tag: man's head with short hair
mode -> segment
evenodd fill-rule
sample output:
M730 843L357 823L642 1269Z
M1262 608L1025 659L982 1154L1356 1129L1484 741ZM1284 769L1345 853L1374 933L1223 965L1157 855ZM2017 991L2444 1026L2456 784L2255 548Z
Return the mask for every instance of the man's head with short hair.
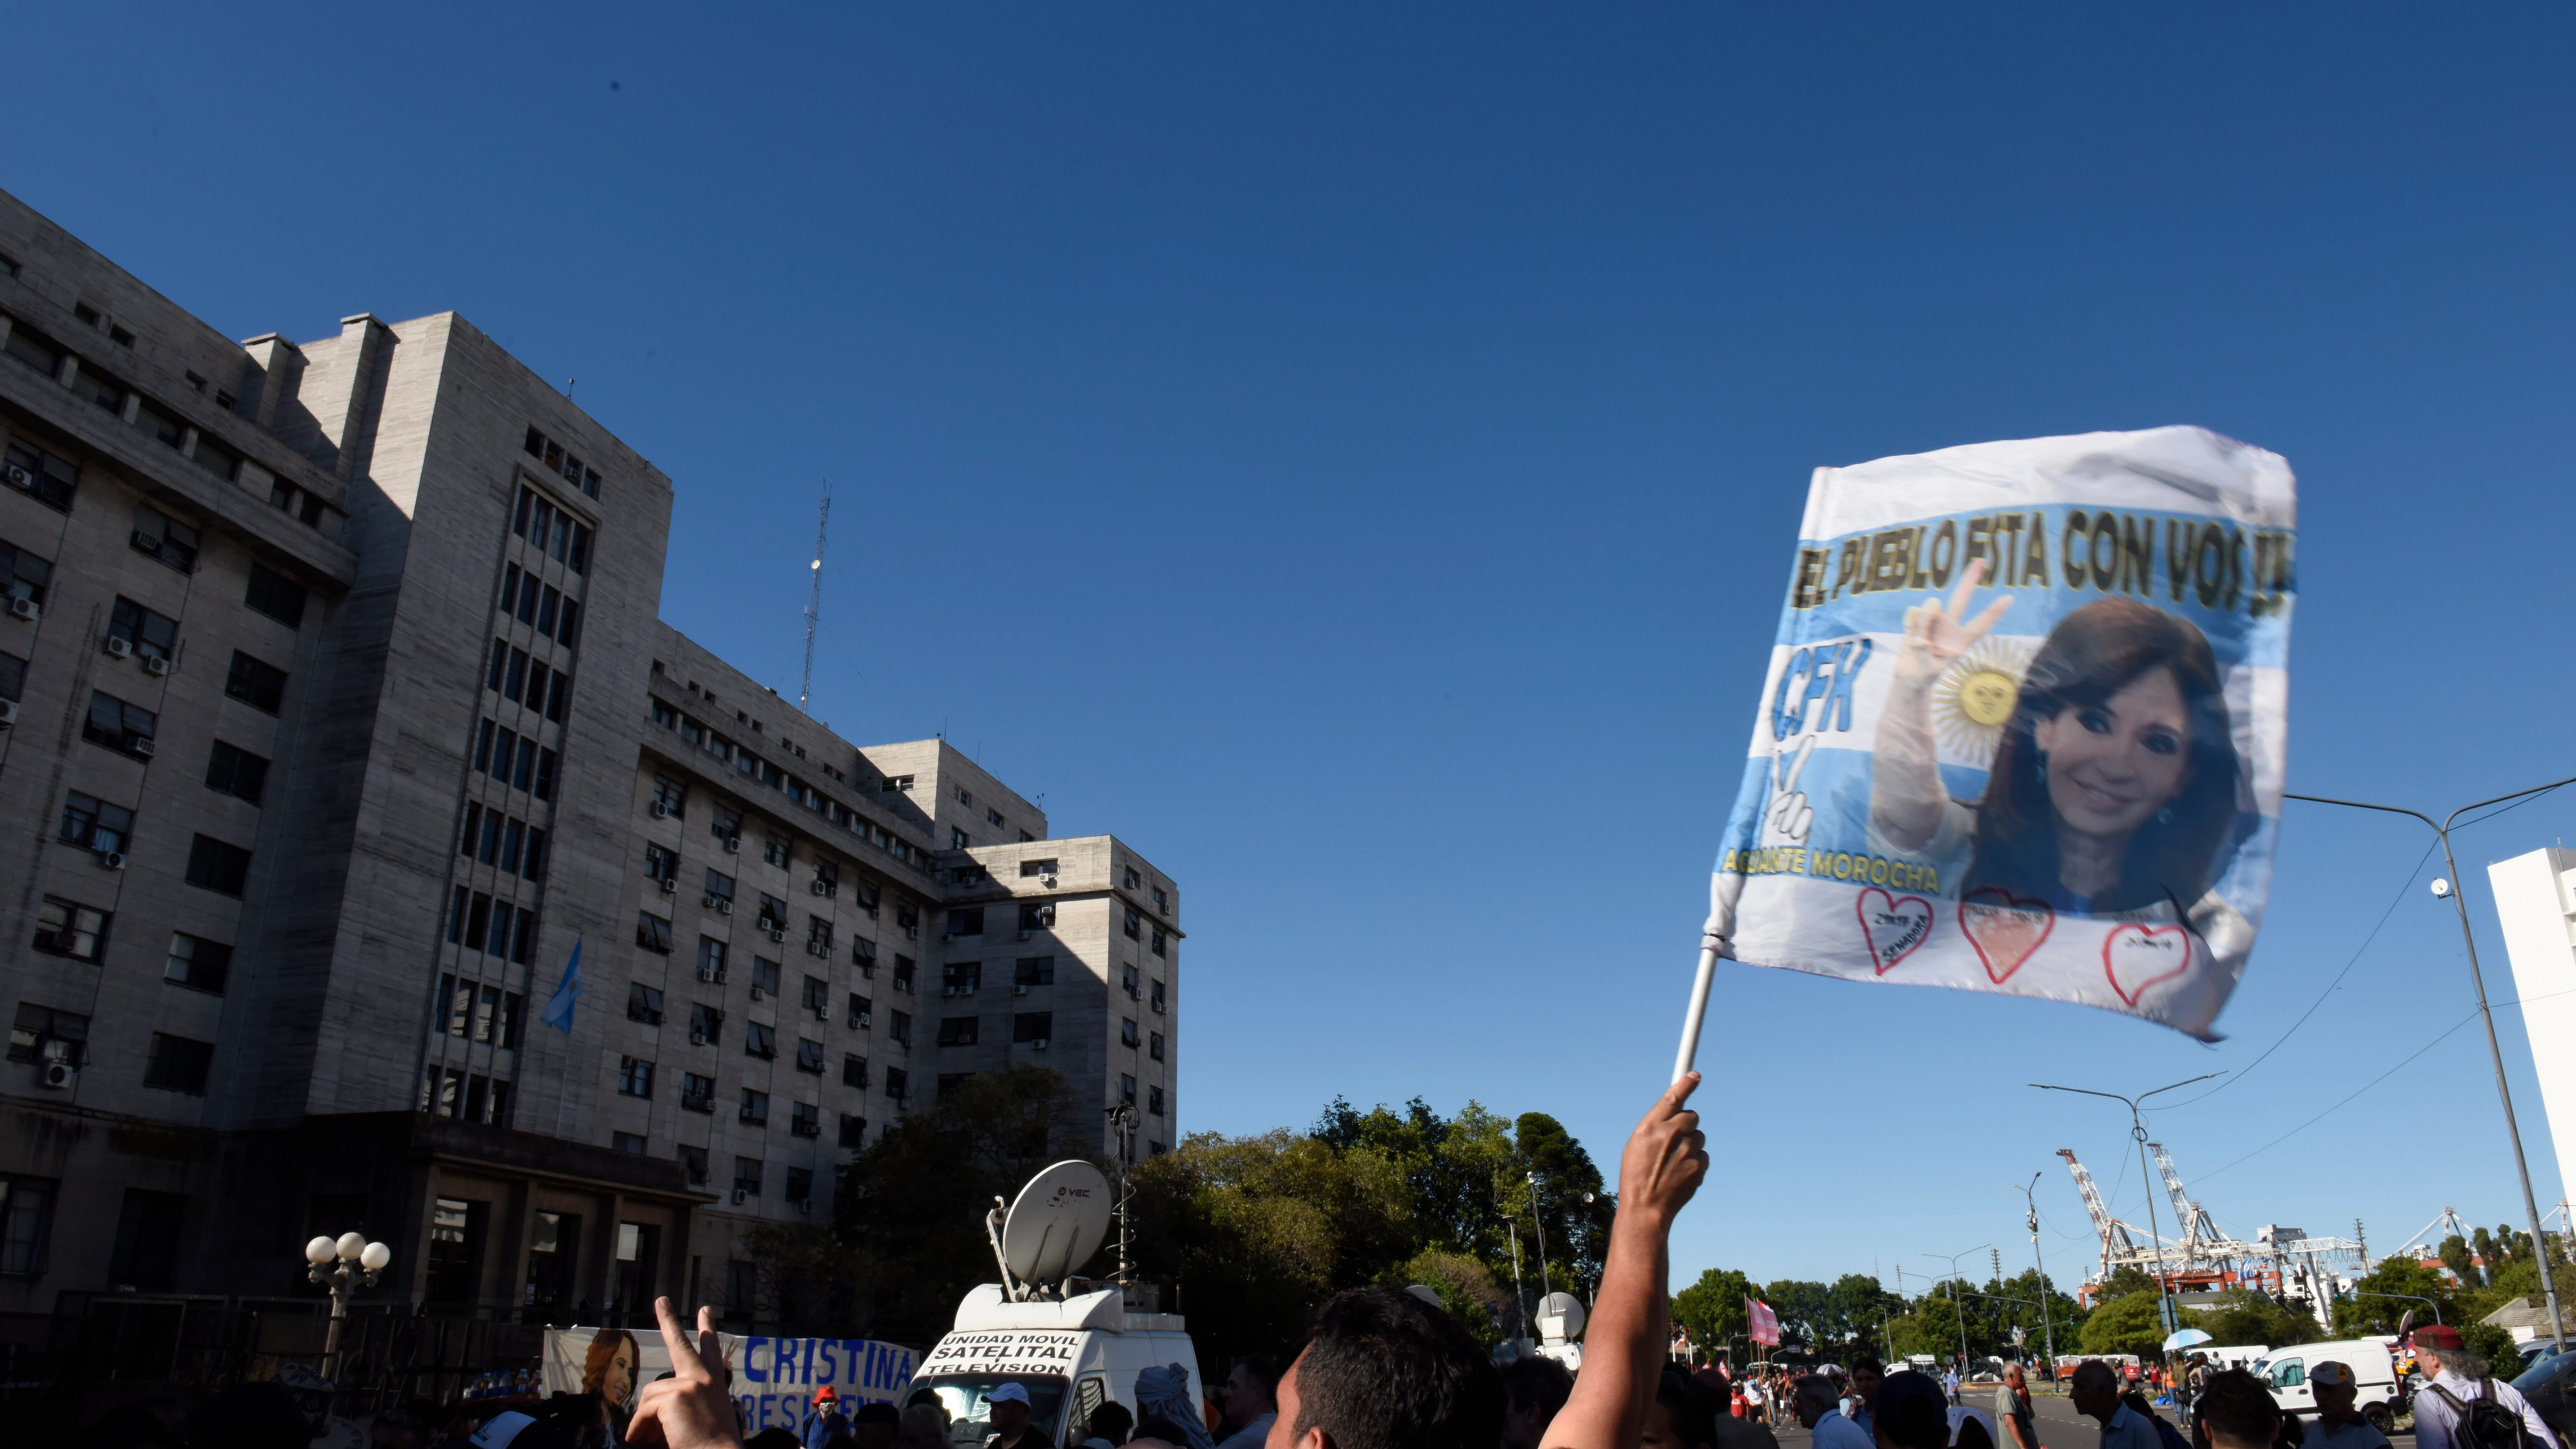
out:
M2079 1414L2107 1422L2119 1409L2119 1375L2109 1364L2097 1359L2088 1359L2077 1365L2070 1380L2070 1398Z
M2017 1390L2025 1387L2025 1377L2023 1367L2018 1362L2008 1364L2004 1369L2003 1380L2007 1386Z
M1574 1376L1562 1363L1533 1353L1500 1366L1499 1375L1505 1395L1505 1419L1501 1440L1502 1449L1535 1449L1570 1395Z
M1315 1313L1306 1345L1278 1384L1278 1414L1292 1426L1292 1443L1310 1449L1494 1449L1504 1424L1503 1386L1491 1361L1446 1312L1400 1290L1377 1287L1343 1291Z
M2267 1385L2243 1369L2231 1369L2211 1374L2192 1403L2195 1439L2216 1449L2270 1449L2280 1429L2281 1412Z
M1902 1449L1946 1449L1950 1439L1947 1393L1939 1382L1924 1373L1908 1370L1885 1376L1872 1401L1874 1431L1882 1444Z
M1823 1417L1838 1410L1839 1393L1832 1380L1822 1375L1813 1374L1799 1377L1795 1382L1794 1411L1801 1427L1812 1430Z
M1662 1372L1640 1435L1640 1449L1714 1449L1718 1436L1716 1421L1723 1408L1711 1393L1675 1365Z

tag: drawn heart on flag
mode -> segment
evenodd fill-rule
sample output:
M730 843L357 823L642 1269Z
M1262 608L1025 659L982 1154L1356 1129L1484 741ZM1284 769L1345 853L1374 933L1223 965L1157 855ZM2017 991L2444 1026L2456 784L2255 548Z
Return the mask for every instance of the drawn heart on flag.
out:
M2013 975L2054 931L2054 911L2045 900L2016 897L1998 887L1985 887L1969 893L1958 909L1961 927L1994 983L2000 985Z
M1856 911L1878 975L1883 976L1924 943L1933 925L1934 915L1931 903L1918 896L1895 897L1882 888L1870 887L1861 891L1856 900ZM1882 904L1873 908L1872 897Z
M2181 975L2190 967L2192 937L2186 928L2178 924L2151 928L2133 923L2116 927L2105 937L2102 953L2107 977L2120 997L2134 1009L2148 988Z

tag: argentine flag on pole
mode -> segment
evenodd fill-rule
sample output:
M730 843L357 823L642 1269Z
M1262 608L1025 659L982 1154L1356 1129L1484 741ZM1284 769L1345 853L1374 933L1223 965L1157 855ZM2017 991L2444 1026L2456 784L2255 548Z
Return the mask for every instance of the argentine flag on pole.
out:
M540 1015L540 1020L568 1035L572 1032L575 1003L583 990L580 969L581 942L578 937L561 980Z

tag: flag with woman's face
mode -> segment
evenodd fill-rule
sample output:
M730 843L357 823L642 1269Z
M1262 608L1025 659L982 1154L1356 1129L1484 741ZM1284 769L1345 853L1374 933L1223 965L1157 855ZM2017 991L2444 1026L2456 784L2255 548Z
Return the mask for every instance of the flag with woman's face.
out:
M2082 1002L2156 1020L2205 1039L2243 971L2263 912L2277 838L2286 726L2286 654L2294 581L2294 478L2279 456L2194 427L1972 445L1815 472L1740 789L1715 868L1709 931L1731 959L1868 981L1942 986Z

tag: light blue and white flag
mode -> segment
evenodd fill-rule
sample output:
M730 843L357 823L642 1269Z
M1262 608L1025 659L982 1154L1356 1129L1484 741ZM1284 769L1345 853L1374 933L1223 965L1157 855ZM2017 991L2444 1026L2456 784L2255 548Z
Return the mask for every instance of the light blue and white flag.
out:
M540 1020L569 1035L573 1028L575 1004L583 989L580 969L581 941L578 937L565 971L556 989L541 1012Z

